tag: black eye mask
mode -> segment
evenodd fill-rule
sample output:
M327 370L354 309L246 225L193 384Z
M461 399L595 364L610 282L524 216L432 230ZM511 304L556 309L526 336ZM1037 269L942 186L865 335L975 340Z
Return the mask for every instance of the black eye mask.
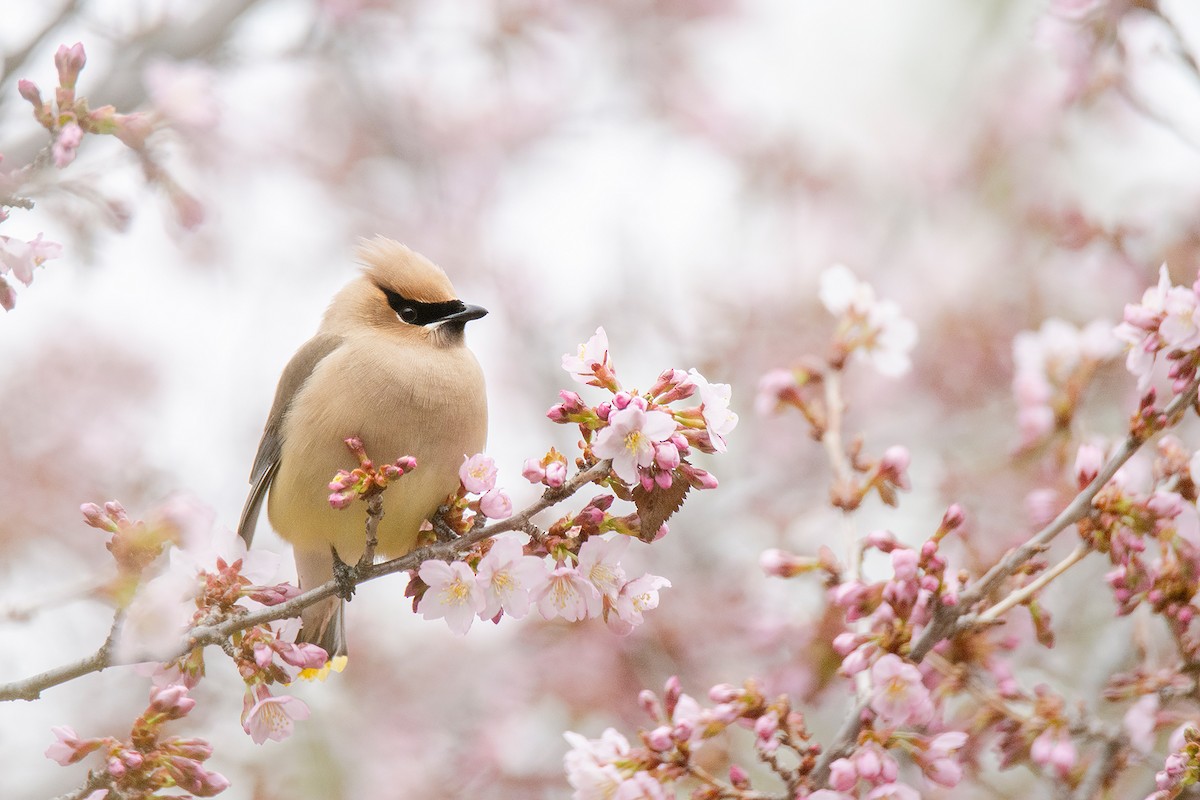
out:
M401 320L409 324L423 326L444 320L467 310L467 306L459 299L439 302L421 302L408 299L397 293L382 287L378 287L385 293L388 304Z

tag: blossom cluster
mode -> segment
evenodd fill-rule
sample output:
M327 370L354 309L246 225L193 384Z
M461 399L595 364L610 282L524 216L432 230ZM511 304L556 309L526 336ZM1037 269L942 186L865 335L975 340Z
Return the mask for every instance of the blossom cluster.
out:
M54 60L58 75L58 85L55 90L53 102L43 100L40 90L32 81L23 79L18 82L18 90L21 96L32 105L35 119L54 136L52 151L55 166L63 168L73 162L85 134L112 134L132 149L142 149L147 136L153 131L154 121L149 115L141 113L121 114L111 105L90 110L86 100L76 95L76 85L80 74L87 61L82 42L71 46L63 45L58 48Z
M205 674L203 647L182 648L184 631L244 615L254 607L276 605L300 594L293 584L270 582L280 563L277 555L262 550L248 551L243 541L231 531L209 529L210 518L184 500L165 505L150 523L131 520L120 503L86 504L81 509L88 524L112 534L107 546L126 580L114 598L126 611L116 637L116 654L123 660L135 660L182 649L186 651L170 661L153 665L150 672L156 685L194 687ZM249 627L232 635L225 646L246 686L242 722L244 730L258 743L283 739L291 732L291 720L306 718L309 711L298 698L272 695L268 686L318 674L326 667L327 654L315 645L293 643L297 627L294 621ZM167 564L159 564L165 552Z
M690 488L715 488L716 478L688 461L693 449L708 453L723 452L738 416L730 409L729 385L711 383L696 371L665 370L647 393L623 390L610 357L607 336L601 327L576 353L563 356L562 365L576 382L608 390L611 398L591 407L575 392L564 391L547 416L555 422L578 425L582 438L578 469L585 470L607 458L611 471L597 481L613 492L595 497L577 512L561 517L544 532L526 525L527 541L510 535L479 542L461 561L424 561L409 586L416 611L428 619L444 618L453 631L465 634L475 618L498 621L503 614L519 619L535 607L544 619L560 618L571 621L602 617L612 631L625 635L644 621L643 613L658 606L660 590L671 586L666 578L650 574L630 578L621 562L634 537L650 542L666 533L666 521ZM487 518L504 519L511 515L511 501L497 486L494 460L478 454L466 457L460 471L460 490L437 520L461 536ZM525 460L522 476L554 493L568 482L567 457L552 448L544 456ZM619 516L609 511L616 498L634 501L636 511ZM695 396L700 405L679 409L671 404Z
M611 538L588 537L573 554L567 546L555 548L548 554L536 555L547 548L534 542L524 545L515 536L503 535L487 541L465 561L425 561L418 570L419 583L414 589L416 611L428 619L444 618L453 631L465 634L475 618L498 621L504 615L520 619L535 607L543 618L573 621L602 617L613 631L624 635L643 622L643 613L658 606L660 590L671 585L666 578L648 574L630 580L619 560L630 544L630 537L618 534Z
M1013 340L1014 375L1012 381L1012 390L1018 409L1019 447L1024 450L1038 445L1055 431L1068 430L1083 395L1098 367L1114 358L1119 352L1120 342L1113 334L1110 324L1099 319L1081 328L1059 319L1049 319L1044 322L1038 331L1021 331Z
M1174 392L1179 393L1194 378L1200 359L1200 278L1190 287L1173 285L1165 263L1160 269L1158 284L1145 290L1140 303L1126 305L1123 320L1115 329L1115 335L1128 346L1126 366L1137 377L1139 390L1145 391L1150 385L1153 367L1160 353L1164 353L1170 364L1169 372Z
M738 415L730 409L731 389L727 384L712 384L694 368L687 372L677 369L665 370L645 394L622 389L610 357L607 334L602 327L573 354L563 355L562 366L577 383L607 389L613 396L595 406L588 406L576 392L560 391L560 402L551 407L546 416L557 424L578 424L584 442L584 460L611 459L613 475L627 487L638 487L649 493L683 484L698 489L716 488L716 479L707 472L691 465L688 460L692 447L709 454L726 451L726 437L737 424ZM700 405L684 409L673 409L670 404L696 396ZM534 464L526 461L526 474L543 482ZM547 471L546 485L553 480Z
M359 462L359 467L352 470L339 470L329 484L329 505L335 509L345 509L356 499L373 496L385 490L391 480L395 480L417 468L417 460L409 456L402 456L394 462L377 467L367 455L362 441L357 437L350 437L344 440L348 449L355 455Z
M221 793L231 785L225 777L204 767L204 763L213 753L211 745L202 739L166 736L162 729L165 723L185 717L195 707L196 701L188 695L189 687L175 684L151 689L149 705L134 723L128 739L123 740L112 737L82 738L70 727L62 726L51 729L56 739L45 751L46 756L65 766L78 763L93 753L102 754L104 761L103 769L91 772L86 800L104 800L109 797L136 800L162 797L158 791L177 788L197 797L212 797Z
M757 756L777 770L786 773L789 783L799 786L803 776L813 768L818 749L810 744L802 715L793 711L785 697L769 700L752 680L741 687L723 683L712 687L708 695L714 705L706 707L683 691L677 676L667 680L661 699L648 689L640 692L639 703L655 725L639 732L640 746L632 746L627 738L612 728L606 730L599 739L590 740L570 730L564 735L571 747L564 757L565 772L577 798L612 797L659 800L674 796L675 783L686 778L701 784L692 797L701 798L739 797L754 790L747 769L736 763L730 764L727 783L712 777L703 767L695 754L708 742L731 728L752 732ZM800 766L796 768L785 767L780 750L787 750Z

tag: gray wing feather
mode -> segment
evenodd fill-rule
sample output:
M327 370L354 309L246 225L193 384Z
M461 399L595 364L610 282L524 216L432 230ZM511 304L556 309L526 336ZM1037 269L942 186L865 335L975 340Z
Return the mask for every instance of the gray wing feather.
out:
M293 357L285 368L279 382L274 400L253 465L250 477L252 487L242 512L238 527L238 533L248 546L251 544L260 511L272 481L278 469L282 450L282 426L284 417L296 394L306 382L319 362L343 343L343 337L332 335L319 335L307 341Z

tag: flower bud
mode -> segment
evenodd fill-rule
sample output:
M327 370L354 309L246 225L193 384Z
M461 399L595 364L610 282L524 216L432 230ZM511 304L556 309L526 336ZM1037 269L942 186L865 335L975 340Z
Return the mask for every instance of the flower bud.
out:
M74 88L79 74L86 62L86 57L83 45L78 42L69 48L65 45L60 45L54 59L59 78L59 83L61 87L69 89Z

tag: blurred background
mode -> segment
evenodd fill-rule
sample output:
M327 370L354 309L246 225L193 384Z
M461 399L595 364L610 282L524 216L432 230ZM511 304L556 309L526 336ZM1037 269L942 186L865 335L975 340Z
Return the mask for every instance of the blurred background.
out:
M567 798L561 731L645 726L636 693L677 673L689 693L751 677L796 699L817 735L830 736L845 709L845 681L835 677L819 585L763 578L757 556L769 546L810 554L822 541L840 549L839 516L827 505L828 471L799 418L755 415L755 385L764 371L825 350L833 325L814 292L821 269L840 261L896 302L921 331L912 372L898 381L852 372L848 429L862 432L868 454L899 443L913 451L912 488L895 511L871 504L852 521L858 533L885 526L912 542L930 534L950 501L965 505L972 534L963 563L983 563L1034 528L1025 503L1034 486L1070 488L1054 448L1018 454L1011 340L1049 317L1116 322L1166 261L1177 282L1191 283L1198 262L1200 191L1200 10L1185 2L1061 0L824 3L795 0L209 0L0 0L0 171L26 167L50 144L15 87L22 77L53 93L55 48L82 41L89 57L77 89L91 104L152 113L166 125L149 139L150 167L112 137L88 136L69 168L39 167L21 178L34 210L13 209L0 234L62 242L63 257L47 262L0 323L0 681L16 679L93 651L105 636L111 612L88 595L113 570L100 533L82 525L78 504L118 498L136 518L182 492L213 510L218 526L234 527L278 374L353 270L356 239L382 232L443 265L463 298L492 310L467 336L487 375L492 424L489 448L518 507L536 494L520 477L521 462L553 446L572 455L577 437L543 416L569 382L558 361L603 324L624 385L646 388L664 367L697 368L712 381L730 383L741 422L724 457L701 462L722 480L720 490L693 495L663 541L637 549L631 564L674 582L644 626L622 639L596 621L575 625L528 620L475 626L465 639L413 616L397 578L365 585L349 609L350 668L325 684L297 688L314 712L289 741L254 746L238 725L242 684L227 661L213 654L187 733L211 737L232 798ZM51 725L70 724L82 735L124 734L146 700L146 681L122 667L49 690L40 702L0 705L0 773L7 797L46 797L82 785L83 771L43 759ZM1103 572L1086 566L1046 603L1057 619L1072 621L1056 646L1015 663L1025 688L1048 681L1105 716L1098 687L1127 661L1138 619L1113 624L1108 596L1079 590ZM1080 437L1120 434L1134 383L1113 365L1076 422ZM989 771L978 797L1022 791L1030 773ZM256 546L288 550L262 526ZM1114 637L1088 637L1105 619Z

